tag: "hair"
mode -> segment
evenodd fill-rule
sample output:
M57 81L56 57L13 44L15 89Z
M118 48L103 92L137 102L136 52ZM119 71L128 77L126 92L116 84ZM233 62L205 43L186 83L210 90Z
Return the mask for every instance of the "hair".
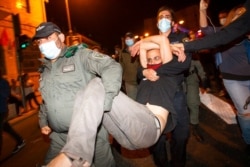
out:
M227 26L228 25L239 17L246 12L246 8L242 5L239 5L230 10L226 19L225 25L223 27Z
M159 17L159 13L163 11L169 11L171 15L172 19L173 22L175 19L175 13L173 9L167 6L163 6L159 8L157 14L157 19Z

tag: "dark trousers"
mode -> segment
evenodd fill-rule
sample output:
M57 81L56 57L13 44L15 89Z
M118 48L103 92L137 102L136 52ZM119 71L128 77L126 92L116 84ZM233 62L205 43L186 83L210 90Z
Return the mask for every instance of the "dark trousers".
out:
M187 108L186 99L186 95L184 91L180 90L176 92L174 99L174 107L177 113L177 122L176 126L173 131L172 131L170 140L171 154L171 167L184 167L186 163L186 148L189 135L189 114ZM166 134L162 134L158 141L152 148L152 152L155 164L159 167L165 167L170 166L168 162L167 156L166 145L166 138L167 140Z
M9 101L8 99L8 103L13 104L15 104L16 114L19 115L20 111L20 107L23 107L22 101L17 98L13 96L10 96Z
M21 136L12 128L8 122L7 120L6 122L7 113L8 112L4 113L0 113L0 153L2 149L3 140L3 136L2 138L3 131L7 133L13 137L16 141L17 145L22 143L23 140Z
M28 102L31 108L34 108L36 107L33 107L32 102L33 99L34 101L35 102L37 106L41 106L40 105L37 99L36 98L35 93L33 92L25 96L26 103L27 102Z

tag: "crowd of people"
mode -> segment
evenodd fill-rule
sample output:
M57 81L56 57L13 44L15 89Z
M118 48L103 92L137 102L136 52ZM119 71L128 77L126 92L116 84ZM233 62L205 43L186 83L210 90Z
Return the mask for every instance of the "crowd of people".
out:
M132 150L144 148L150 148L156 167L185 167L187 146L190 130L199 143L205 141L199 128L199 109L200 105L199 92L204 93L209 88L206 73L200 61L201 55L200 50L210 48L217 48L215 60L217 66L222 77L223 85L233 102L237 110L237 117L246 146L246 153L250 156L250 110L249 103L250 89L250 63L249 20L250 0L246 1L245 5L237 6L226 14L221 12L219 16L222 27L216 28L208 26L206 11L208 7L206 0L200 0L200 27L206 36L201 39L194 38L192 31L188 33L176 29L174 10L166 6L159 8L157 15L157 22L158 34L136 41L132 32L125 33L122 43L123 48L115 47L115 54L109 56L103 53L100 46L89 48L84 45L80 44L71 48L65 45L65 36L57 25L51 22L44 22L37 26L33 40L38 46L44 56L41 60L43 65L41 70L39 88L43 100L41 105L36 99L27 74L23 76L25 97L26 102L33 99L39 108L39 123L42 134L50 136L50 146L45 158L44 165L51 167L76 167L103 166L112 167L116 165L111 149L109 134L123 147ZM13 79L11 90L2 96L2 91L9 87L1 77L1 135L8 122L3 119L7 111L6 106L8 98L11 97L12 102L16 104L17 115L20 115L19 107L24 107L21 101L20 91ZM22 148L25 144L24 140L16 133L17 149ZM170 143L171 160L167 158L166 140ZM35 108L29 103L31 109Z

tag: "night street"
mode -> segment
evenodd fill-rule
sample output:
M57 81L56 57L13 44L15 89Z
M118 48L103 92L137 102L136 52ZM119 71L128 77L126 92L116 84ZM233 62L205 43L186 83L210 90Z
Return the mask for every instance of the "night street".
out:
M191 134L188 145L187 164L188 167L226 167L246 167L250 165L250 160L244 153L245 146L238 127L236 124L227 124L215 114L204 107L201 108L200 123L205 139L204 143L197 142ZM3 154L1 157L0 167L34 167L38 164L41 164L48 148L48 140L41 135L38 125L37 111L31 111L10 121L14 127L24 138L26 142L26 146L19 152L11 156L11 152L14 147L14 140L10 138L7 134L4 134L4 143ZM115 153L115 155L117 162L117 166L122 167L130 166L133 167L155 167L148 149L133 151L122 149L122 157Z

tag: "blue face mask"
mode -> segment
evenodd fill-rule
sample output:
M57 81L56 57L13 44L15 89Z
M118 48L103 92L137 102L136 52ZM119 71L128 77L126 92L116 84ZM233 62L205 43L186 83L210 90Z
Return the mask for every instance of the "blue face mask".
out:
M165 18L163 18L160 20L159 21L157 25L159 30L163 33L167 32L171 27L171 21Z
M134 44L134 40L132 39L127 39L126 38L125 43L127 46L132 46Z

